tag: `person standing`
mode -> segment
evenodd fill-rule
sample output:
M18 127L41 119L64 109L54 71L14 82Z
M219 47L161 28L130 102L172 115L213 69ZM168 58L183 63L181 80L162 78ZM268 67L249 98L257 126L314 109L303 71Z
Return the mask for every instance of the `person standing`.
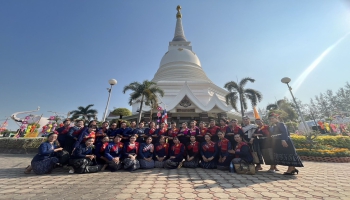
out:
M199 134L197 136L197 140L200 144L201 143L205 141L204 138L208 131L207 126L206 128L206 123L204 122L200 122L199 125Z
M232 119L230 122L229 126L227 128L227 133L225 135L226 138L230 141L232 146L233 146L234 149L237 144L234 138L235 133L236 134L240 134L243 138L244 136L244 134L241 127L238 124L238 120L236 119Z
M138 128L134 129L133 133L136 137L137 135L137 139L136 141L140 144L145 142L145 139L144 138L146 137L145 133L144 122L140 122L138 126Z
M278 171L274 162L272 144L272 140L269 129L269 126L264 124L260 119L256 119L255 121L258 126L258 128L254 134L253 135L254 138L259 142L259 146L261 150L262 156L266 165L270 165L270 167L269 172L273 172Z
M254 124L251 124L250 118L247 116L246 115L243 119L243 122L244 126L242 129L242 130L244 133L244 141L247 142L251 149L254 155L253 154L253 158L255 155L255 160L254 164L256 164L255 170L262 170L261 164L264 164L262 157L262 155L259 144L259 141L253 136L258 127Z
M269 115L269 119L271 123L271 129L270 131L274 146L273 145L274 154L274 158L275 164L279 165L288 166L288 170L283 174L286 175L294 175L299 173L299 170L295 168L298 167L303 167L302 161L301 160L299 156L297 155L296 150L290 136L285 124L279 121L278 117L280 116L276 115L278 114L272 113Z
M209 121L211 122L210 123L209 126L207 130L207 133L209 133L211 137L211 140L215 142L219 141L218 140L218 138L217 134L220 130L220 127L215 125L215 123L216 123L214 119L213 119Z
M64 126L61 127L56 130L58 133L58 137L57 139L61 147L64 147L65 145L65 143L68 131L69 131L71 122L70 119L65 119L63 123Z
M173 138L176 137L179 131L179 130L176 126L176 122L171 122L171 126L168 130L168 142L170 145L171 147L174 143L173 142Z

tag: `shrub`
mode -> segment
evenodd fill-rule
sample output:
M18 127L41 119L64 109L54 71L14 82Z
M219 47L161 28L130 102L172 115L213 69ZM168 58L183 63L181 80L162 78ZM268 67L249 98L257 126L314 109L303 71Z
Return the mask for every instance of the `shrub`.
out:
M319 136L313 140L316 142L316 150L318 145L328 145L337 148L345 148L350 149L350 137L348 136ZM307 148L307 141L305 136L299 135L291 135L291 137L296 148L299 149L303 148Z
M349 157L350 155L350 150L346 148L333 148L332 150L314 149L311 150L304 148L300 149L297 149L297 152L299 156L307 156L324 157Z

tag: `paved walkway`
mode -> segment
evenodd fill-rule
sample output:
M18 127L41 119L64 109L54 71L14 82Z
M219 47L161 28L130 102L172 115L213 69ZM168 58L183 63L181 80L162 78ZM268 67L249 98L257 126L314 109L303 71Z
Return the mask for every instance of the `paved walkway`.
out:
M265 172L260 172L254 176L234 174L217 170L191 169L166 170L162 169L142 170L135 172L101 172L93 174L69 174L65 169L56 169L52 174L39 176L33 174L27 175L23 173L24 169L29 163L33 155L0 154L0 199L72 199L159 199L345 199L350 200L350 163L342 164L304 162L305 167L300 169L300 174L296 176L284 176L280 174L272 174ZM279 170L283 171L287 168L281 166ZM269 168L264 165L265 170Z

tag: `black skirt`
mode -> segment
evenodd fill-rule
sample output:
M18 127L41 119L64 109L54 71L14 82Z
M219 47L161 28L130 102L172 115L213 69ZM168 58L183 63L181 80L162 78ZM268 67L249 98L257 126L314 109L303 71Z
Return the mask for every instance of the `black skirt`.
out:
M199 159L197 158L192 159L194 160L188 161L184 161L183 163L183 167L188 168L197 168L199 165Z
M281 139L277 139L277 138L273 140L274 144L273 150L274 154L274 160L275 164L280 165L286 166L303 167L302 161L301 160L299 156L297 155L295 147L291 139L290 138L286 140L288 147L284 147L283 148Z

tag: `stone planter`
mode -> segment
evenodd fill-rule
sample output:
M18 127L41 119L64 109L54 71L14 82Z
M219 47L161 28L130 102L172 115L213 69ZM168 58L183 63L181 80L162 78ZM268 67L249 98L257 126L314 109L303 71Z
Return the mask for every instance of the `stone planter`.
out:
M350 157L321 157L305 156L300 156L300 159L303 161L307 161L322 162L339 163L349 163L350 161Z

